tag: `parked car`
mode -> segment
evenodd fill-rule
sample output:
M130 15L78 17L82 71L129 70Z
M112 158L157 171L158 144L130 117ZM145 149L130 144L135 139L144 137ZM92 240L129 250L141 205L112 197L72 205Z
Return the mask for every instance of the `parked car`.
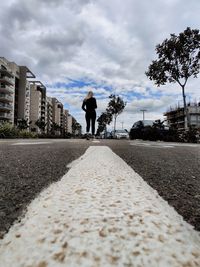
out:
M160 140L165 141L173 141L173 136L174 138L176 134L166 125L163 123L166 121L155 120L157 121L146 120L144 121L137 121L132 127L130 131L130 139L140 139L154 141Z
M140 120L136 122L135 122L132 127L130 131L130 139L143 139L144 132L150 127L152 127L155 121L151 120Z
M105 131L99 134L99 139L111 139L112 137L111 136L111 132L107 131L105 133Z
M124 129L125 130L116 130L111 132L111 134L112 138L119 139L129 139L129 135L128 131Z

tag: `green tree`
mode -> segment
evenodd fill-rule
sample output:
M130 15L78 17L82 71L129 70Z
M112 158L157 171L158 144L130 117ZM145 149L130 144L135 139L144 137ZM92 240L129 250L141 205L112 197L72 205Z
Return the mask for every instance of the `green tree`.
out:
M170 83L177 83L181 86L183 99L185 118L185 129L187 129L189 125L189 119L186 102L185 87L188 80L191 76L196 78L199 72L200 68L200 35L198 29L192 29L188 28L178 35L172 34L170 38L165 40L160 44L156 45L156 52L158 56L158 60L153 60L148 69L146 74L149 79L155 81L156 86L164 85L169 82Z
M81 125L76 121L77 120L73 118L72 121L72 132L74 136L77 130L78 131L80 135L81 129Z
M114 119L114 136L115 134L116 126L116 122L118 115L122 113L126 105L126 101L125 103L122 98L117 95L113 94L112 94L109 96L110 100L108 104L108 106L106 110L107 113L111 114Z
M61 125L60 127L57 123L53 122L51 125L51 134L54 135L56 135L54 134L58 131L61 131Z
M108 112L102 112L100 116L99 116L97 120L98 124L97 135L98 135L105 130L107 133L107 129L106 126L110 124L112 120L112 114Z
M45 121L40 118L35 122L35 124L43 133L45 130L46 125Z
M29 128L31 123L32 122L28 122L27 118L26 120L24 119L18 119L17 124L17 128L20 130L25 130Z

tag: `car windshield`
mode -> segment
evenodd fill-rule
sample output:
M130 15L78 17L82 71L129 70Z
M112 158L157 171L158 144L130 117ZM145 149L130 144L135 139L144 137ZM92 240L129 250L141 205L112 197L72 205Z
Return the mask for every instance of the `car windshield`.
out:
M119 133L128 133L124 130L117 130L114 132Z
M143 122L144 126L153 126L154 121L152 120L144 120Z

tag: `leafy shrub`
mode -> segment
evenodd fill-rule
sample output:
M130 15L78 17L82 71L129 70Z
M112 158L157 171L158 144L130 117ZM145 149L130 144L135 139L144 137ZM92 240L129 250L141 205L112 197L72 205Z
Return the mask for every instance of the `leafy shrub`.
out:
M37 136L37 134L29 132L25 130L20 130L14 126L10 123L6 123L8 122L1 124L0 127L0 138L36 138Z
M21 138L37 138L38 137L36 133L25 131L27 130L22 130L18 132L18 137Z
M200 141L200 135L197 129L191 129L187 131L178 132L177 130L171 129L167 130L165 129L161 129L154 127L150 126L146 126L146 127L137 128L135 129L131 129L130 134L130 139L139 139L153 141L157 141L157 140L169 142L183 142L196 143Z
M179 138L181 142L197 143L199 140L199 130L197 129L190 129L187 131L185 131L179 134Z
M0 137L3 138L14 138L18 136L19 130L12 126L12 124L6 122L6 123L1 124L0 127Z

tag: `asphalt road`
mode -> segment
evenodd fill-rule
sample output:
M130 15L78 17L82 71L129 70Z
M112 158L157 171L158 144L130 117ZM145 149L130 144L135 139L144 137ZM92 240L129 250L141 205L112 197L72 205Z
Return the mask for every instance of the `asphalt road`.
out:
M200 229L200 144L196 145L168 143L161 143L134 141L130 141L100 140L100 142L95 142L83 140L53 140L42 139L38 140L0 140L0 227L1 237L5 234L16 219L20 219L20 217L31 200L35 198L39 192L51 183L59 180L67 171L67 164L82 155L90 145L104 145L108 146L123 159L153 187L165 199L191 224L198 230Z

